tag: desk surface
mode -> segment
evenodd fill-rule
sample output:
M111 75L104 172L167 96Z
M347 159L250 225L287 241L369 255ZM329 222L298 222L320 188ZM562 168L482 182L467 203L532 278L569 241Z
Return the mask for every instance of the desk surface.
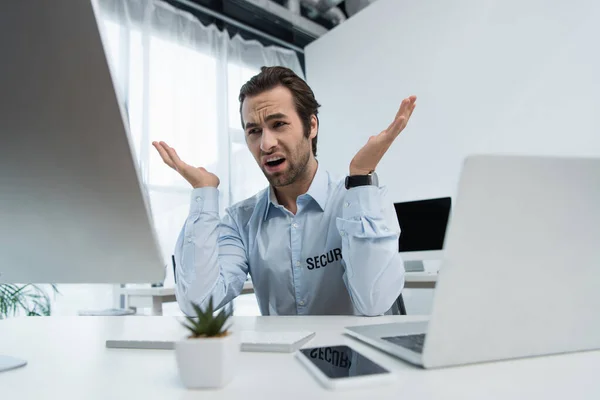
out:
M397 376L396 382L385 386L347 391L329 391L321 387L297 360L290 354L260 353L242 353L236 376L228 386L221 390L188 391L183 388L178 377L173 350L130 350L105 348L105 339L130 332L153 332L178 336L184 332L175 318L169 317L39 317L17 318L0 321L0 354L27 359L28 365L21 369L0 373L0 392L3 399L52 399L60 397L95 399L259 399L304 398L364 399L368 396L373 399L545 399L600 399L600 380L597 372L600 366L600 351L509 361L435 370L422 370L391 357L341 334L344 326L399 321L416 321L424 318L411 316L385 316L374 318L348 317L235 317L234 324L239 329L274 330L314 330L318 334L305 347L347 343L392 370Z

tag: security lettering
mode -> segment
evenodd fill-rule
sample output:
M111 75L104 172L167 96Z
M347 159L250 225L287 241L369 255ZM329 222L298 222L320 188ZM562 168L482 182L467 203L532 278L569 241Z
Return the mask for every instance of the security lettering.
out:
M330 347L326 347L322 348L316 348L310 351L310 358L323 360L329 363L334 366L341 368L349 369L352 364L347 355L346 352L342 351L335 350Z
M328 264L342 259L342 253L340 248L336 248L331 250L324 254L308 258L307 258L306 262L307 264L307 268L310 270L327 266Z

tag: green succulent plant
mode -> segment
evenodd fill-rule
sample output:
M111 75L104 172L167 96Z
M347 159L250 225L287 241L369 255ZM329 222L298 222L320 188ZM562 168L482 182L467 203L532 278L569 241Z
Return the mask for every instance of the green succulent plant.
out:
M206 308L203 310L196 304L192 302L192 306L196 315L194 317L190 316L186 316L186 321L181 323L191 332L190 338L196 338L216 337L225 336L228 332L228 327L224 326L227 321L233 314L233 307L225 307L215 315L212 296L211 297Z

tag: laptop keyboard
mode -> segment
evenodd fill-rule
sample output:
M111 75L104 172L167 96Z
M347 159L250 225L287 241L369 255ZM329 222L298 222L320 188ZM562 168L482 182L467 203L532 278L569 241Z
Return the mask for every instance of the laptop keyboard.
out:
M417 353L422 353L425 340L425 334L417 334L413 335L408 335L389 337L385 337L381 339L383 339L400 346L411 350Z

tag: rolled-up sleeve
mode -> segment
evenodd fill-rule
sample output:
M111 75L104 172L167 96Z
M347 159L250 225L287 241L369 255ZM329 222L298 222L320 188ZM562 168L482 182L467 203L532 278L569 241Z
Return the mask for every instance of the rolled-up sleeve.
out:
M221 220L219 216L218 188L198 188L192 191L190 209L188 216L177 240L174 254L176 265L176 295L178 303L183 312L189 315L193 313L192 302L203 308L212 295L214 307L222 307L240 294L248 273L248 262L245 249L235 219L229 209Z
M391 308L404 287L404 266L398 250L398 242L400 230L393 203L386 198L387 189L374 186L361 186L348 189L344 199L342 216L337 218L336 225L342 240L342 252L345 268L344 280L355 307L361 314L371 316L383 314Z

